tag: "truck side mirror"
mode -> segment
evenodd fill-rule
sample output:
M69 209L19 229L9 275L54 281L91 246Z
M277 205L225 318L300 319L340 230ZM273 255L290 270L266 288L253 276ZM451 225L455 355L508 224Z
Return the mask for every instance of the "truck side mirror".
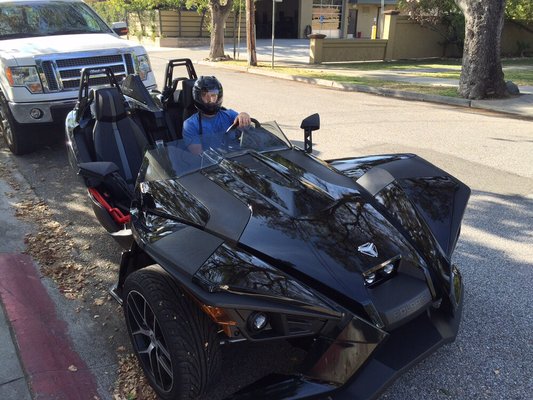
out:
M112 25L112 29L116 34L120 36L124 36L128 34L129 31L126 22L113 22Z
M320 118L318 112L307 117L302 121L301 125L301 129L304 129L304 149L308 154L312 153L312 131L320 129Z

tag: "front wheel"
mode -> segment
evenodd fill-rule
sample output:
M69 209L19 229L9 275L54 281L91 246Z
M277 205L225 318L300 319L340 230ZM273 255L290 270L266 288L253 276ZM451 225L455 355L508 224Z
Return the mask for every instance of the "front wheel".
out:
M9 108L7 101L3 94L0 93L0 131L3 135L8 146L11 152L16 155L20 155L28 153L33 150L33 144L28 136L23 133L21 127L14 119Z
M221 357L216 325L197 306L191 299L178 289L170 276L160 266L151 266L132 273L126 280L124 287L124 310L127 327L135 352L144 372L153 388L162 399L194 399L204 394L217 377L220 369Z

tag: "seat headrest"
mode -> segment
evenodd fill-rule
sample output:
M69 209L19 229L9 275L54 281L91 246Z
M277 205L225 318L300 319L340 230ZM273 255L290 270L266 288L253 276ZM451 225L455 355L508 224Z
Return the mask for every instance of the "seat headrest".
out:
M97 121L108 122L115 122L124 118L127 116L124 104L124 98L116 87L110 87L106 88L102 88L95 90L94 94L95 98L94 102L95 106L95 116Z
M182 97L182 102L184 109L186 109L194 105L193 96L193 88L196 81L195 79L187 79L182 81L182 89L181 93Z

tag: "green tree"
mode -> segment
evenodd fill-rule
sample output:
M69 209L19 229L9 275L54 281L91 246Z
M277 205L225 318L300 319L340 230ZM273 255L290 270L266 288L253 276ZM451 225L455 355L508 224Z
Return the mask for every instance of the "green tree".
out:
M127 21L127 7L123 0L109 0L105 1L91 0L85 0L108 24L119 21Z
M423 0L419 1L407 0L399 0L398 5L401 11L417 22L421 25L439 34L442 38L443 56L446 56L448 47L454 44L462 53L464 41L464 17L454 0Z
M506 13L507 21L517 25L521 29L528 32L533 33L533 29L530 24L533 23L533 1L515 0L507 0ZM518 40L516 44L520 56L525 56L525 52L531 50L531 45L527 42L523 40Z
M146 12L155 9L159 2L155 0L126 0L124 1L127 12L135 14L137 16L140 26L141 31L136 33L139 36L147 36L147 31L146 26L150 23L149 16Z
M530 23L533 22L533 1L515 0L507 0L506 9L506 16L508 19L521 21Z

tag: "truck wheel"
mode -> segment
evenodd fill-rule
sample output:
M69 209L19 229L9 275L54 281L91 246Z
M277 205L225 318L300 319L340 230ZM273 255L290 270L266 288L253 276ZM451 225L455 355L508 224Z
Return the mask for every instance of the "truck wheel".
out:
M0 131L3 135L6 142L11 152L16 155L20 155L28 153L33 150L33 145L31 142L31 138L23 133L20 125L14 120L4 95L0 93Z
M132 273L126 280L124 287L124 310L127 328L137 357L151 385L162 399L193 399L203 395L216 378L220 369L221 355L216 325L191 299L178 289L170 276L160 266L151 266Z

